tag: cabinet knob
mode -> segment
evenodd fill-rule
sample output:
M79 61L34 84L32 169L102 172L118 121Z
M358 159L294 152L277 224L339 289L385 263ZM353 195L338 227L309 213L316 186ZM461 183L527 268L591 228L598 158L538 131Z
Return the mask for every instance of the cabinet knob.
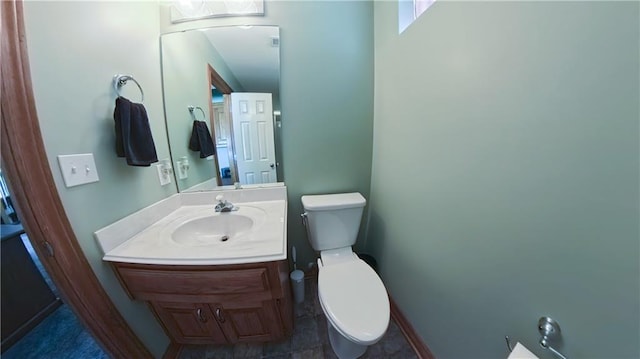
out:
M216 316L218 321L221 323L224 323L225 321L225 319L220 308L216 308L215 313Z
M199 321L200 321L204 323L208 320L207 319L202 312L202 309L200 308L198 308L196 312Z

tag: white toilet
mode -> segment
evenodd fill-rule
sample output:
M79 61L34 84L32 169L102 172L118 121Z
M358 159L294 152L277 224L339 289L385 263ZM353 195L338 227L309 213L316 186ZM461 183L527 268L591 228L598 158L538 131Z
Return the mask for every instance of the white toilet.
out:
M363 355L368 346L380 340L386 331L390 318L390 309L388 296L382 281L373 269L353 252L351 246L355 244L366 199L359 193L346 193L323 195L306 195L301 198L305 212L303 216L309 240L313 248L321 253L318 262L318 291L319 301L328 321L329 339L335 354L341 359L353 359Z

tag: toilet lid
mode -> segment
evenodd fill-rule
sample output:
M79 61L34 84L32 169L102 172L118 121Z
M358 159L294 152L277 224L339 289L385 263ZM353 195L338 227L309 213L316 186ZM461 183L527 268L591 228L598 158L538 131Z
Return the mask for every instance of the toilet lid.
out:
M320 302L328 319L332 324L334 328L347 338L357 343L368 345L375 343L382 337L388 327L390 314L389 301L386 290L381 280L372 268L360 259L356 258L354 260L321 267L318 276L318 293Z

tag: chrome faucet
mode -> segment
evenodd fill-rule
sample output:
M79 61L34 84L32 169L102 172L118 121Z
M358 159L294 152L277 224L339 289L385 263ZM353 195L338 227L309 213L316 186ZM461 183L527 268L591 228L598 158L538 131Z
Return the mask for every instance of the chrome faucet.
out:
M238 207L233 205L232 203L226 200L225 200L223 195L218 195L215 200L219 202L215 205L215 212L226 212L237 211Z

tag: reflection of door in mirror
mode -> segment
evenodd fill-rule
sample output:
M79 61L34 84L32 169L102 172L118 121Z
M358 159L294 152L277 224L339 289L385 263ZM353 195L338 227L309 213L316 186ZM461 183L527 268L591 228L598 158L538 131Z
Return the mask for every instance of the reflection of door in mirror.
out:
M228 138L228 124L224 121L225 113L224 104L221 100L220 102L213 102L213 116L215 124L216 138L216 146L226 146Z
M233 133L236 157L236 165L239 181L244 184L272 183L277 182L276 175L276 167L274 141L274 128L272 102L272 93L231 93L231 111L233 126Z
M217 186L234 184L234 177L230 164L233 157L232 149L228 145L228 138L222 128L229 128L229 121L225 105L224 97L231 93L232 89L213 68L211 64L207 64L207 72L211 91L209 105L210 103L209 113L210 111L212 138L214 139L216 148L216 154L214 162Z
M231 167L231 163L233 163L233 154L231 145L230 131L230 127L227 109L229 105L225 105L224 97L228 95L222 93L215 88L212 88L212 125L217 157L217 166L216 171L221 185L230 185L234 183Z

